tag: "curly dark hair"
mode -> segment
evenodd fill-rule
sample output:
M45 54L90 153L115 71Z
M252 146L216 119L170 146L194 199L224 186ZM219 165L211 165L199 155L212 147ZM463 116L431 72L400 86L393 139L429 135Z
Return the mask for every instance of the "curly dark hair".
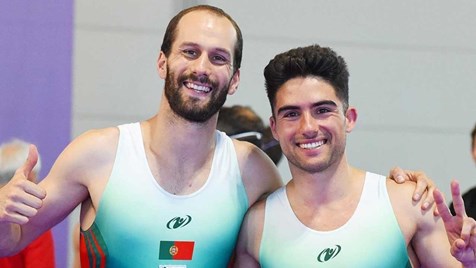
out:
M276 94L280 87L289 80L298 77L314 76L324 80L332 85L339 100L343 103L345 112L348 108L349 99L348 92L348 88L349 74L345 60L330 48L320 46L316 44L309 46L295 48L279 54L274 57L267 65L264 70L266 92L270 103L273 115L274 115L274 110Z

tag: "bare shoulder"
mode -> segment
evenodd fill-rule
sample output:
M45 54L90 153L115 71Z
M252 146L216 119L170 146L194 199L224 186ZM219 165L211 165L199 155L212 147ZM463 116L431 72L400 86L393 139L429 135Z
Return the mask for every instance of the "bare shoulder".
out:
M61 185L67 181L85 186L87 184L86 180L90 178L94 178L103 174L102 171L111 167L114 160L118 141L119 131L116 127L107 128L87 131L76 138L64 149L55 162L49 174L45 179L45 183L51 180L57 185Z
M411 195L416 185L416 183L412 181L406 181L403 183L397 184L394 180L390 179L387 178L386 181L387 188L389 191L390 192L394 191L401 192L405 192L410 194Z
M104 149L113 149L117 146L119 134L119 129L116 127L108 127L110 128L97 129L93 129L85 132L73 140L67 148L70 147L75 150L83 150L84 152L99 153L106 153L110 150L104 151Z
M265 199L256 202L248 211L243 222L238 241L236 249L237 261L236 263L238 267L250 267L249 264L252 263L257 263L259 256L259 250L261 242L263 230L264 223L265 205Z
M87 164L90 169L97 165L101 164L104 160L109 159L115 155L117 145L118 141L119 131L116 127L109 128L90 130L80 135L71 142L60 155L60 159L67 162L72 161L79 165Z
M41 209L35 217L31 221L31 226L24 227L25 232L37 233L44 228L49 228L57 223L71 212L76 207L83 202L92 201L96 206L106 184L114 161L119 132L117 128L105 128L107 129L94 130L88 131L74 139L61 153L56 160L48 174L39 184L47 193Z
M242 164L246 164L246 160L250 157L260 157L267 156L258 147L253 144L249 142L232 139L238 159L241 165ZM264 154L260 156L260 152Z
M386 182L388 194L394 210L400 209L409 213L414 210L417 215L420 211L421 206L426 194L422 197L420 201L414 201L412 197L413 197L413 193L417 183L411 181L407 181L401 184L397 184L394 180L387 179Z
M402 184L397 184L394 180L387 179L386 181L389 198L391 202L394 213L398 223L408 245L415 235L421 223L433 217L433 213L431 211L423 212L421 210L422 201L415 202L412 198L416 183L408 181ZM424 198L420 199L424 201Z
M282 181L276 166L268 156L260 149L251 143L243 141L233 140L243 181L247 192L250 204L251 205L261 198L267 195L282 186Z

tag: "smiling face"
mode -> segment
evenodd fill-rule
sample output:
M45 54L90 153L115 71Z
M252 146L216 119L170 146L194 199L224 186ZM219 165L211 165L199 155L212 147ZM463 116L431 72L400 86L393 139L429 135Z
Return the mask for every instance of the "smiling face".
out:
M233 53L236 40L236 32L230 21L225 18L203 10L199 10L184 15L178 25L177 35L168 58L161 52L158 62L159 75L165 79L165 95L172 110L178 115L191 122L205 122L218 112L225 102L228 94L232 94L236 91L239 81L239 69L233 74Z
M284 155L287 157L291 170L297 168L309 173L321 172L332 166L337 165L344 157L346 142L346 133L352 130L357 116L355 108L350 107L344 114L342 102L337 98L334 88L328 83L315 77L299 77L288 80L277 90L274 110L270 122L274 137L279 141Z

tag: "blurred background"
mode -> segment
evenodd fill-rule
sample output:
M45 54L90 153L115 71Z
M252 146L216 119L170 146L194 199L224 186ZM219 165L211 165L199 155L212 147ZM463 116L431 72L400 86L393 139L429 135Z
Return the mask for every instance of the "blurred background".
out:
M12 1L0 0L0 143L17 136L37 144L43 159L43 177L47 173L54 160L71 139L91 128L99 128L147 119L157 111L163 84L156 72L156 60L167 23L179 10L197 4L211 4L222 8L236 20L243 32L244 46L240 87L236 94L228 98L226 105L240 104L249 105L268 123L270 110L264 89L263 68L274 55L294 47L316 43L331 47L346 59L350 73L350 102L359 112L357 127L348 137L347 154L352 165L386 175L391 167L398 165L406 169L423 170L437 183L449 199L449 180L459 179L463 192L476 184L476 169L470 154L470 132L476 122L476 8L475 1L349 1L304 0L300 1L252 0L230 1L129 0L77 1L68 0ZM77 221L76 213L54 228L58 267L69 267L69 225ZM284 158L278 166L286 182L291 177Z

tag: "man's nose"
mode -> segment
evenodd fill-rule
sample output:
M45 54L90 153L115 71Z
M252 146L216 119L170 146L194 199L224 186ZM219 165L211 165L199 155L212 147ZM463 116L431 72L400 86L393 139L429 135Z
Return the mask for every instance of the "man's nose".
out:
M319 129L317 120L309 113L303 113L303 114L300 121L300 129L303 134L307 137L312 137L316 135Z
M211 63L206 53L202 53L198 58L194 60L192 68L192 72L194 72L197 76L201 77L204 75L208 76L210 73L211 67Z

